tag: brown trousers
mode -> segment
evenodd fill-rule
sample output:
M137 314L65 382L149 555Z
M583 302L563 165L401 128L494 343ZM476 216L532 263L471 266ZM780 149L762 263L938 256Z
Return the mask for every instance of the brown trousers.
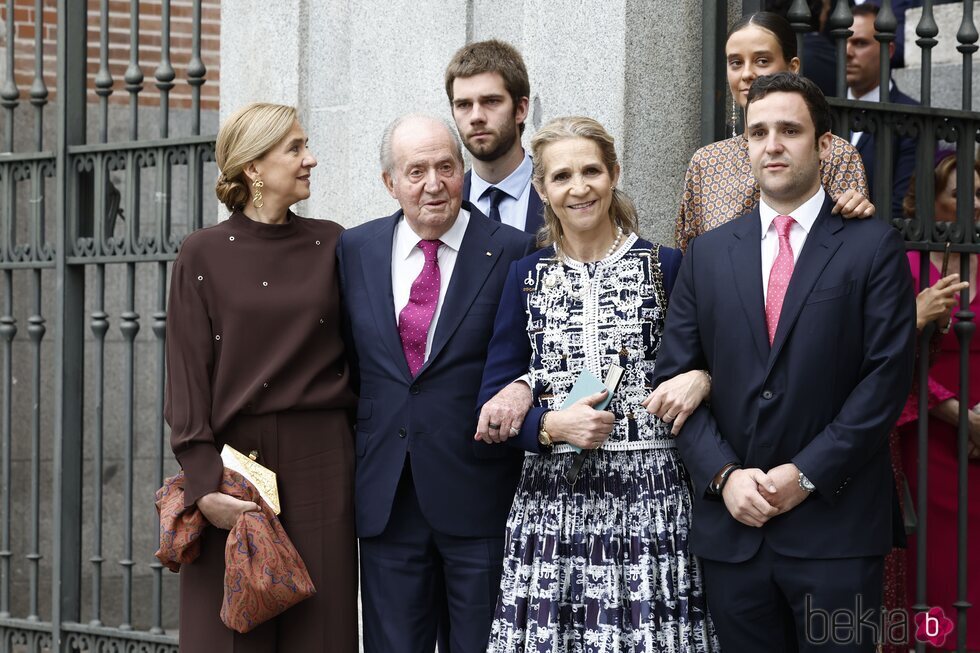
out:
M223 593L224 549L228 531L210 527L204 533L200 558L180 569L180 649L182 653L253 653L294 652L355 653L358 649L357 616L357 557L353 510L353 439L345 412L341 410L284 412L258 416L238 416L216 439L220 444L227 443L246 454L257 450L260 463L276 471L282 509L281 522L307 567L318 593L244 635L225 628L219 617Z

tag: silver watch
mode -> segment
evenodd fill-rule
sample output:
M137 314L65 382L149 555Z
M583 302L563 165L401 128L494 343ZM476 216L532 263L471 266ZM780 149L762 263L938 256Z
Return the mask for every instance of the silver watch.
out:
M799 474L799 487L808 493L812 493L816 488L814 484L801 472Z

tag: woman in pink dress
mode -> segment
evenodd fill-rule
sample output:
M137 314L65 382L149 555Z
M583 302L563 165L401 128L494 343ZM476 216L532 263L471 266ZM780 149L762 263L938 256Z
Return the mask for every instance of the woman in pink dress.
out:
M957 569L958 473L958 450L957 435L960 404L960 348L955 329L958 301L952 310L951 329L937 336L938 340L931 349L932 363L929 374L929 434L927 468L928 495L927 510L927 564L926 605L939 607L956 623L954 604L958 597ZM975 409L970 412L969 437L970 464L968 470L968 541L973 548L980 542L980 340L975 333L969 343L969 405ZM956 156L951 154L939 160L935 173L935 220L954 221L956 213ZM913 420L900 427L905 470L913 498L918 494L918 454L917 421ZM977 285L978 256L969 254L969 277L962 280L969 283L969 311L980 316L980 296ZM973 609L967 611L967 651L980 651L980 611ZM974 558L967 566L968 600L975 606L980 605L980 567ZM913 604L916 591L913 572L916 558L915 538L910 538L908 591L909 605ZM943 253L934 251L930 256L928 285L933 286L940 281ZM980 222L980 165L974 171L974 220ZM920 252L909 252L908 257L917 289L920 275ZM959 254L951 254L948 272L955 273L961 271ZM947 650L956 649L956 635L954 631L940 648ZM913 395L907 408L914 410L917 397Z

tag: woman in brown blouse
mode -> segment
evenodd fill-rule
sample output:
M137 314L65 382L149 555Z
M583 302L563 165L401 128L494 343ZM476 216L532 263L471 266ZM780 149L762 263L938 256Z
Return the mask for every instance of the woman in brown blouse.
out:
M172 430L172 448L185 474L186 504L195 503L212 525L204 534L200 558L180 569L180 646L182 652L357 651L356 548L353 521L353 448L348 413L356 400L350 390L340 330L340 304L335 268L335 245L342 228L334 222L297 217L288 207L310 196L310 171L316 164L293 107L253 103L231 116L219 130L215 155L221 172L215 192L232 213L227 221L195 232L185 240L173 268L167 323L167 420ZM226 443L278 473L283 525L309 570L318 594L242 636L226 628L219 619L223 590L224 550L227 532L241 512L257 509L254 503L240 501L218 491L223 467L218 451Z
M743 133L728 139L709 144L696 151L686 172L685 185L675 229L675 239L678 247L685 252L690 239L748 212L759 202L759 188L752 175L747 141ZM731 94L743 111L751 83L759 76L788 71L797 72L801 64L797 55L796 36L788 22L776 13L758 12L744 17L733 25L726 41L726 65ZM859 153L848 141L834 135L830 157L821 163L822 186L836 203L834 210L849 218L872 216L875 207L867 200L868 190L864 167Z

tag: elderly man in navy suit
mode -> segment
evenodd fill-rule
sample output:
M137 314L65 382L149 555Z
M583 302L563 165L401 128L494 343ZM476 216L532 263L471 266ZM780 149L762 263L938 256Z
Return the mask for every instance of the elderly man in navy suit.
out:
M874 651L879 636L883 557L892 547L892 479L886 440L910 390L914 355L915 299L900 234L880 220L844 220L831 213L831 203L820 185L819 164L830 148L830 109L814 82L786 72L756 79L748 95L746 129L753 172L761 189L761 203L752 212L695 239L686 254L673 291L657 365L655 384L691 369L707 369L713 377L710 399L688 418L678 437L678 446L696 487L691 549L703 559L707 599L724 651Z
M543 223L541 200L531 183L532 162L521 143L529 108L529 78L524 62L519 52L511 45L497 39L468 44L456 52L445 73L445 86L456 125L465 147L473 157L473 167L464 177L463 196L490 218L532 234L536 233Z
M410 115L395 120L385 132L381 149L384 186L401 207L396 213L345 231L337 248L354 377L360 397L357 413L355 503L360 550L365 652L378 653L433 651L439 619L447 613L451 653L476 653L486 648L501 572L506 518L522 463L519 451L474 441L476 401L497 305L510 263L532 252L531 238L523 232L491 220L461 198L463 171L461 147L449 125L433 117Z

